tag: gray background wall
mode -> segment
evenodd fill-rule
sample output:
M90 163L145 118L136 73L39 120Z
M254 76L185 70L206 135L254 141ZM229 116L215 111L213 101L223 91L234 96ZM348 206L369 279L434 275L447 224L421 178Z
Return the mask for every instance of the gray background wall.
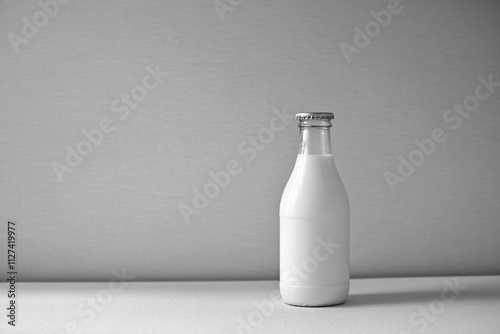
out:
M249 163L237 147L269 125L275 108L291 113L315 110L333 110L336 115L333 131L336 162L350 196L352 211L351 267L353 276L500 274L500 131L500 87L455 131L442 118L446 110L474 93L480 75L500 81L500 1L401 1L402 11L347 64L339 45L343 42L353 44L354 29L374 20L369 11L387 9L387 1L243 1L220 20L211 1L69 1L16 54L8 38L9 32L21 34L23 15L30 19L41 7L34 1L2 1L0 7L0 96L1 104L0 163L0 236L5 243L6 219L17 221L21 280L109 280L112 269L124 270L138 280L183 279L274 279L278 277L279 198L295 161L298 131L293 120ZM51 165L55 161L64 162L67 144L74 148L84 137L80 131L97 127L103 116L113 120L116 129L59 184ZM194 187L202 188L209 180L208 172L222 170L231 159L239 162L243 171L187 225L180 212L179 203L191 204ZM417 147L413 140L429 138L434 128L442 128L448 138L392 193L384 176L385 171L397 172L400 156L407 158ZM142 83L148 67L159 65L171 75L122 121L110 108L113 101Z

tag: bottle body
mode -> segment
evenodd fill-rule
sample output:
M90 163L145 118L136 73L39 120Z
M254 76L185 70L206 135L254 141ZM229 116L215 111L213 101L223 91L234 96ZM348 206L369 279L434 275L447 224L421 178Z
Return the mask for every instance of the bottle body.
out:
M293 171L282 196L280 206L280 291L284 302L291 305L304 306L323 306L339 304L346 300L349 289L349 231L350 209L346 190L337 171L333 156L328 148L330 144L325 144L326 149L317 151L304 149L304 143L302 143ZM313 132L305 135L309 138L317 135ZM324 140L329 140L328 134Z

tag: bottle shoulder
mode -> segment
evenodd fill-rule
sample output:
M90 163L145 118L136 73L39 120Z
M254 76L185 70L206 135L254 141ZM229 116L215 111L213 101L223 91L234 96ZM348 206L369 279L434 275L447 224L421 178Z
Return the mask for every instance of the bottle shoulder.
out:
M344 185L336 168L332 155L312 156L303 156L299 155L291 175L288 181L282 196L280 204L280 216L296 217L299 216L330 216L349 215L350 210L348 197Z

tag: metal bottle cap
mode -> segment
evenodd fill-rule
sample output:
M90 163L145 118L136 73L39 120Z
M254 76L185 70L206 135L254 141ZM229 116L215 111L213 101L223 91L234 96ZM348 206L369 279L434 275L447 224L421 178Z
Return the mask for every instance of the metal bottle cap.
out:
M305 112L301 113L297 113L295 116L295 119L300 121L307 120L329 120L334 119L334 114L330 112Z

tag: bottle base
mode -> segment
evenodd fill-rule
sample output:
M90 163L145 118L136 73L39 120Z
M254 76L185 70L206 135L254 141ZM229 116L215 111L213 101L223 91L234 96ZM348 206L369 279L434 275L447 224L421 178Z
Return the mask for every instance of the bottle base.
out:
M347 298L349 290L349 282L344 284L313 286L301 286L280 284L280 291L282 298L285 303L293 306L310 307L332 306L341 304L345 302Z

